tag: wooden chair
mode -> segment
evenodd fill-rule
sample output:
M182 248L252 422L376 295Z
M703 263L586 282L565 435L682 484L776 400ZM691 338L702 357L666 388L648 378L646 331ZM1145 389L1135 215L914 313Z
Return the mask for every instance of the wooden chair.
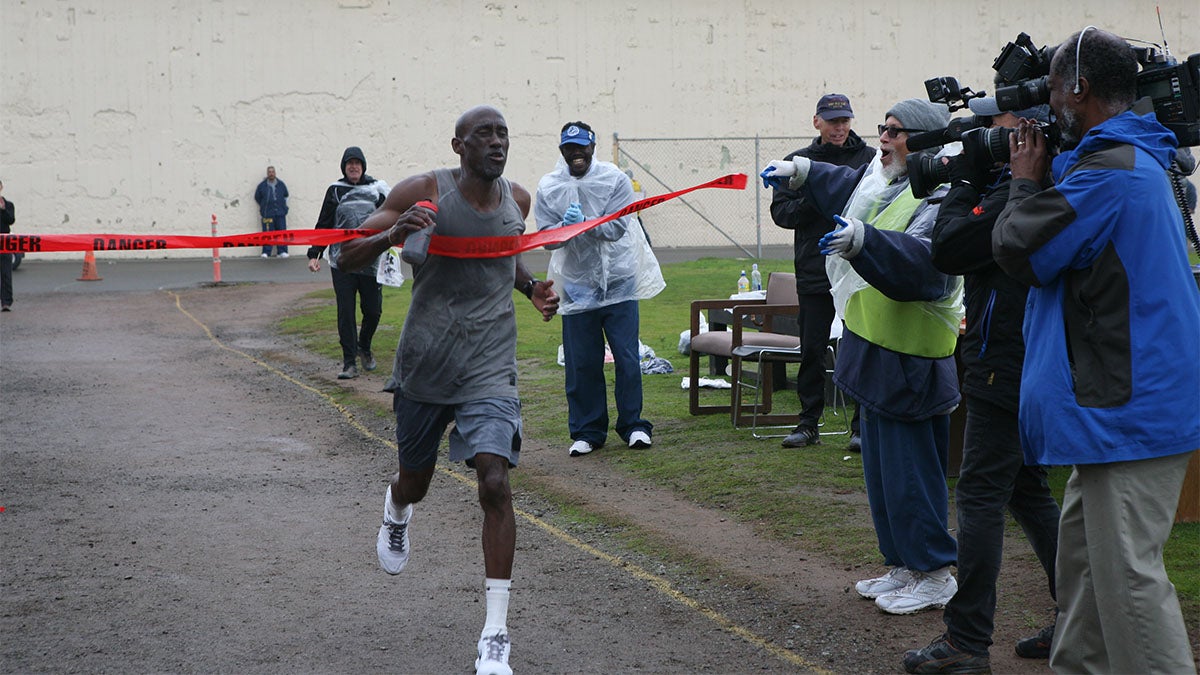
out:
M772 332L773 316L795 316L799 312L794 273L771 272L769 276L764 300L696 300L691 303L690 322L689 393L689 412L694 415L729 413L736 426L744 415L756 412L761 415L770 412L773 380L770 368L761 368L757 376L762 393L760 403L747 405L742 400L742 388L737 384L742 375L744 348L755 346L799 350L799 339L796 335ZM730 359L732 384L729 404L713 405L701 405L699 399L700 358L705 356ZM699 333L699 312L713 309L728 310L732 316L730 330Z

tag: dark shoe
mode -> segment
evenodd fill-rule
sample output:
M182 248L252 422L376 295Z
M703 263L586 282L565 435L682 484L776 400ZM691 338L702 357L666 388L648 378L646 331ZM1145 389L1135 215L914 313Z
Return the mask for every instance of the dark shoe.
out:
M782 447L787 448L798 448L807 446L820 444L820 439L818 431L814 428L801 426L796 429L782 441Z
M1051 647L1056 625L1052 624L1040 630L1037 635L1020 640L1015 644L1015 652L1020 657L1030 659L1049 659Z
M368 350L362 350L360 354L363 369L367 371L372 371L376 369L377 363L372 353Z
M943 634L923 649L906 651L903 658L903 667L907 673L991 673L988 656L977 656L960 650L951 643L948 637Z
M861 438L859 434L855 433L850 437L846 450L852 452L861 453Z
M11 306L6 304L1 307L0 306L0 311L8 312L11 311Z
M350 364L345 367L343 371L337 375L337 379L352 379L358 377L358 372L356 367L354 364Z

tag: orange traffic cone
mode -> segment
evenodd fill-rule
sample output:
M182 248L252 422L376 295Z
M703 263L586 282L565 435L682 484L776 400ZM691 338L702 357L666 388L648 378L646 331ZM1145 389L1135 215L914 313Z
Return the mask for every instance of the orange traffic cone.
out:
M94 253L92 250L88 250L85 255L81 276L76 280L83 281L98 281L103 279L98 276L96 266Z

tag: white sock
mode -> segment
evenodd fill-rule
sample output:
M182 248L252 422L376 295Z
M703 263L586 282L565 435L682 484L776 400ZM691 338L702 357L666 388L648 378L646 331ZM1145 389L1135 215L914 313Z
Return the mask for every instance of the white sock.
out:
M485 624L482 634L491 634L497 632L507 632L506 622L511 584L511 579L499 579L485 578L486 616Z
M398 507L392 497L391 487L389 486L387 493L386 505L388 517L394 522L401 523L406 522L405 518L408 508L408 504Z

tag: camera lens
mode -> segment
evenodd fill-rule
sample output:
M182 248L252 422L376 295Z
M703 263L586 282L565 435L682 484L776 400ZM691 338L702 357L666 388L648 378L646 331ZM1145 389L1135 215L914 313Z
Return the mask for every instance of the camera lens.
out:
M996 127L992 128L974 130L963 136L964 154L985 163L985 167L995 163L1003 163L1009 161L1010 157L1009 146L1009 138L1013 130L1005 127Z
M1025 81L1009 86L1000 88L996 90L995 96L998 107L1002 111L1022 110L1049 102L1049 95L1048 78L1045 76Z
M916 198L924 198L931 194L939 185L948 182L950 169L940 158L928 153L914 153L909 155L906 160L911 192Z

